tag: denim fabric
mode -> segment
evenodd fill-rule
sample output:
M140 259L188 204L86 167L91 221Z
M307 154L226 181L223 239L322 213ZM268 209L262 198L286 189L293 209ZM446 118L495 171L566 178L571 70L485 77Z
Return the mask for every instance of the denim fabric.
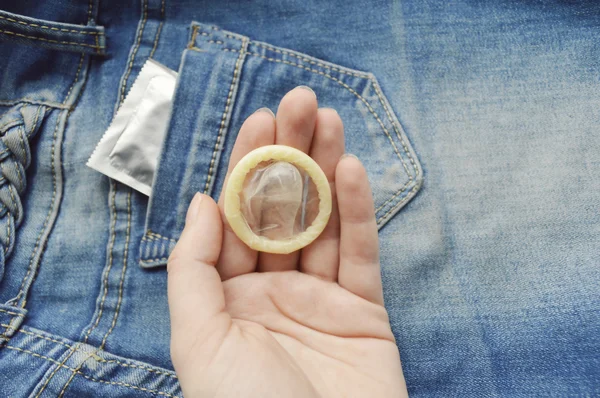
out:
M373 188L380 235L385 298L411 396L435 397L556 396L600 396L599 195L597 177L600 173L599 50L600 7L595 2L432 0L389 2L196 2L168 0L62 0L51 2L3 2L0 25L0 250L0 390L3 396L182 396L169 359L169 323L166 296L166 259L180 233L187 204L196 190L218 197L233 142L244 118L263 105L275 109L283 94L299 84L313 87L322 105L337 108L345 124L348 150L364 160ZM173 110L150 199L84 166L140 69L149 57L179 72Z

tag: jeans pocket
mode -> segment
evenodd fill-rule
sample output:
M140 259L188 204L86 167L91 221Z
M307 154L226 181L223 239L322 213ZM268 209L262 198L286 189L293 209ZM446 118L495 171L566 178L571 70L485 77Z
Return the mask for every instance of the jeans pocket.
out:
M193 23L189 43L181 62L171 118L154 181L146 222L146 228L140 247L140 264L145 267L157 266L165 263L183 227L187 206L196 191L218 196L223 183L230 154L238 131L246 117L259 108L265 106L275 109L284 93L299 85L310 86L317 94L320 106L335 108L344 122L347 151L356 154L365 164L373 190L378 227L382 227L415 195L422 183L422 171L416 155L374 75L369 73L347 68L300 53L253 40L241 35L222 30L217 27Z
M38 19L15 14L0 10L0 40L16 42L29 45L39 46L56 50L60 50L81 53L102 55L105 54L105 36L103 27L97 26L87 26L70 24Z

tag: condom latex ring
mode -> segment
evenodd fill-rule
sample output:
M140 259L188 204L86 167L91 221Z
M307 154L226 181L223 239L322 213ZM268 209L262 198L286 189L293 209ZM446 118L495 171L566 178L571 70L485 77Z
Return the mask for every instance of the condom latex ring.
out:
M324 173L315 161L302 151L284 145L271 145L258 148L242 158L230 174L225 192L224 213L232 229L239 238L251 248L263 252L287 254L305 247L317 238L325 228L331 213L332 201L329 183Z

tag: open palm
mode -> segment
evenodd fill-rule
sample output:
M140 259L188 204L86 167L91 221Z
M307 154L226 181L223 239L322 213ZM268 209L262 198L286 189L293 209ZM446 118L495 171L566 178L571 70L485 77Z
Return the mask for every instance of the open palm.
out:
M223 215L223 203L216 204L209 196L197 194L190 205L183 233L169 260L169 301L172 327L171 346L172 359L186 397L399 397L407 395L398 352L383 303L377 234L372 198L365 170L356 158L344 156L344 138L342 122L334 109L318 109L316 97L309 89L296 88L283 98L275 118L269 111L259 111L248 118L241 129L231 156L229 172L246 153L260 146L275 144L292 146L309 154L321 167L331 183L334 206L330 221L322 235L302 251L286 255L258 253L241 242L229 228Z

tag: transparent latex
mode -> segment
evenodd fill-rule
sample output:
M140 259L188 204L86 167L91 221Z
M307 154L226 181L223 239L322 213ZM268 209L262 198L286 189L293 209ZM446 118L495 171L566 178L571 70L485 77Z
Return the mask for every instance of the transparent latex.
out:
M259 162L245 177L242 190L239 194L241 215L254 234L273 240L288 240L293 239L308 229L319 213L319 195L315 184L307 172L288 162L273 160Z

